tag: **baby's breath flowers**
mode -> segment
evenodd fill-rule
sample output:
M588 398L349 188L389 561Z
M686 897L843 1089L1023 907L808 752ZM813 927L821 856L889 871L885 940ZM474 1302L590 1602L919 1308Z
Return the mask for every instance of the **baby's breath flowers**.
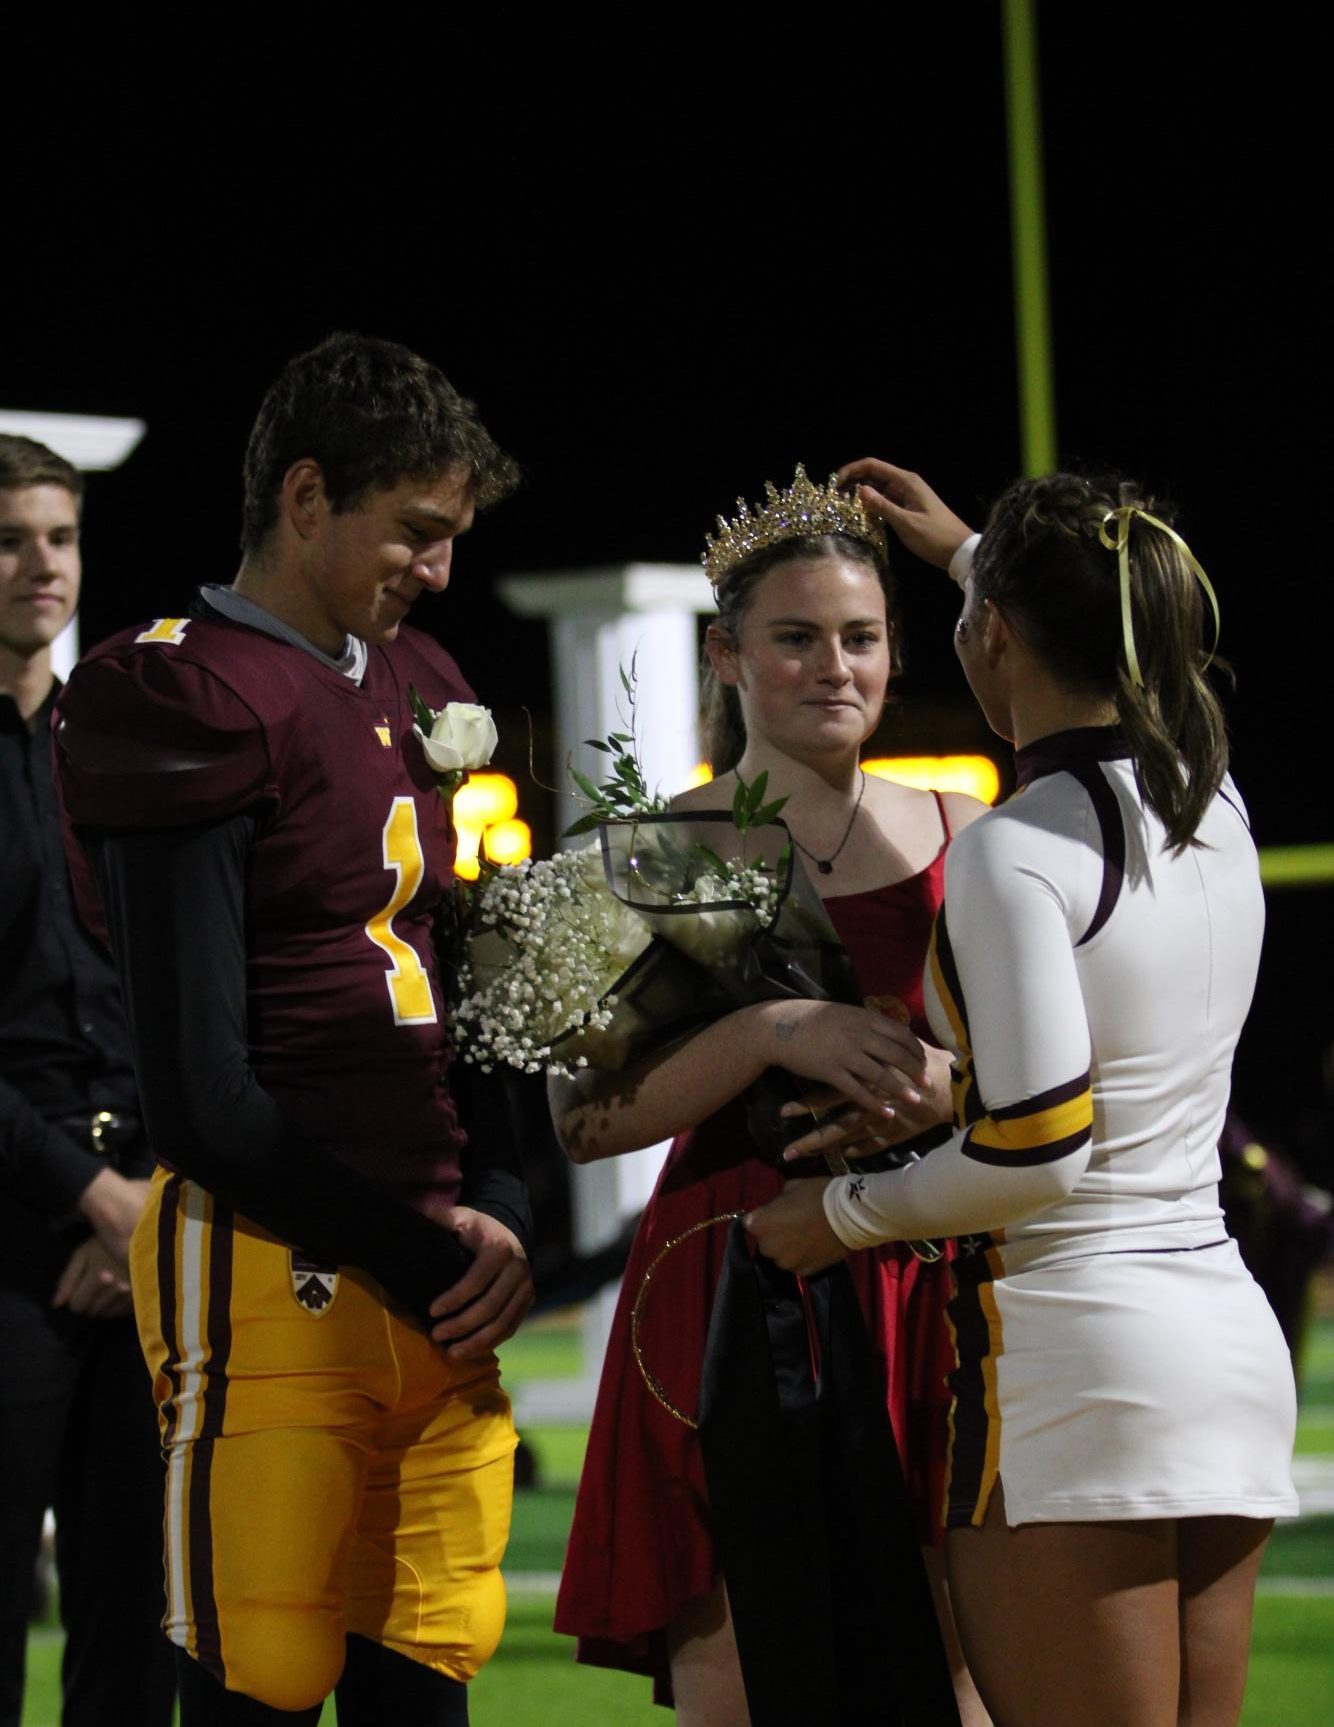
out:
M594 849L496 869L481 886L473 903L474 932L459 973L460 998L452 1022L462 1058L488 1071L499 1063L527 1072L567 1074L579 1067L619 1068L628 1054L625 1032L616 1024L616 985L658 937L703 967L718 969L733 961L744 940L769 924L781 900L782 887L765 867L716 859L669 891L657 886L651 900L632 908L610 891L600 850Z
M766 801L766 774L748 785L739 779L730 813L670 814L662 797L648 789L638 759L635 731L636 684L634 664L622 680L629 712L625 730L588 743L610 757L610 776L600 785L571 769L585 811L566 836L599 830L598 847L484 871L475 888L464 895L461 921L467 948L458 965L453 1031L462 1059L487 1071L496 1065L568 1075L577 1067L619 1068L642 1033L667 1029L655 1020L646 1028L641 1004L627 1002L618 1016L616 989L653 967L652 1012L678 1024L718 991L696 968L724 977L746 942L773 924L791 878L791 852L784 829L776 858L772 839L759 840L755 831L773 824L785 800ZM674 959L673 985L662 988L665 947L693 964ZM638 966L656 940L660 946Z
M498 1062L524 1071L565 1073L589 1063L585 1049L554 1057L552 1045L576 1032L595 1035L609 1026L616 1003L610 989L653 939L646 925L607 890L598 851L558 853L554 858L499 868L483 886L473 910L479 929L458 977L462 995L453 1016L463 1059L488 1070Z

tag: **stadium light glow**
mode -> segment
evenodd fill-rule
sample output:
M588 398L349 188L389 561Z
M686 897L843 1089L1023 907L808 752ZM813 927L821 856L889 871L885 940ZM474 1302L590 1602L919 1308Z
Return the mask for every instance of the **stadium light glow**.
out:
M912 787L943 792L964 792L990 804L995 802L1000 786L999 770L989 757L974 755L871 757L860 764L866 773ZM709 763L700 763L689 778L686 789L707 783L713 776Z
M947 755L943 756L910 756L867 759L861 764L866 773L912 787L942 792L960 792L969 794L988 804L993 804L999 794L1000 776L996 765L989 757L978 755Z
M516 819L518 796L516 784L507 776L499 773L473 772L453 797L453 814L457 843L454 873L461 880L474 881L479 877L481 854L496 864L516 864L531 855L531 830L526 822Z
M490 772L471 773L454 795L454 819L461 827L465 824L480 830L494 823L508 821L516 815L518 804L517 787L507 775Z
M519 819L509 819L489 825L483 832L482 845L485 855L489 861L502 865L516 864L532 854L531 831L527 823Z
M481 829L470 825L466 826L456 822L456 850L454 864L454 876L466 881L473 881L478 878L480 866L478 853L481 839Z

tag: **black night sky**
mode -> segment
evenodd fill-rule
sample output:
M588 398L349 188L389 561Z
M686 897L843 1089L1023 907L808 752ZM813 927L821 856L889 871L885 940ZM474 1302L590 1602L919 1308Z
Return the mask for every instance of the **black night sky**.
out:
M565 10L540 15L497 3L465 25L446 7L429 23L292 12L287 28L201 11L133 38L126 13L81 34L11 27L6 44L2 406L141 415L150 433L124 468L90 485L83 629L89 643L143 614L180 609L193 585L234 571L241 450L259 397L284 358L337 327L405 340L440 363L525 468L524 489L464 542L450 593L416 618L450 644L513 743L503 767L523 778L522 703L541 719L549 697L543 626L511 619L491 590L498 573L634 560L693 560L715 513L804 461L814 474L868 452L920 469L964 515L974 515L1019 466L999 3L776 12ZM1064 465L1117 466L1171 498L1222 599L1236 773L1265 846L1333 838L1321 743L1329 648L1323 458L1327 244L1316 172L1321 94L1314 43L1196 5L1039 6L1059 445ZM1329 887L1272 893L1266 972L1237 1077L1243 1109L1318 1170L1320 1058L1334 1034L1319 955L1330 951ZM897 741L916 748L978 732L949 648L950 595L903 559L909 657Z

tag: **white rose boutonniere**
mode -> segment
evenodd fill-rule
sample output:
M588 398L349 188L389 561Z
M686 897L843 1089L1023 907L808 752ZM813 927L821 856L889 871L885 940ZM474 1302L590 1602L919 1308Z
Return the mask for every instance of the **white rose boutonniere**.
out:
M498 740L498 735L490 710L480 705L454 702L449 704L435 716L430 732L422 738L424 752L429 763L439 774L479 769L489 762Z
M450 702L442 710L432 710L421 698L415 688L409 688L409 697L416 723L414 727L429 765L438 777L441 796L448 802L470 772L487 766L499 739L490 709L474 703Z

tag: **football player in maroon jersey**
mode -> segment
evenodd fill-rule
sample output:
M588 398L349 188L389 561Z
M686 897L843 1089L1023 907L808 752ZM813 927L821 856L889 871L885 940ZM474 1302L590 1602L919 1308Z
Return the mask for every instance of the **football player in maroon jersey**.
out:
M463 1723L469 1680L497 1645L505 1611L499 1564L508 1533L514 1430L493 1352L531 1304L528 1209L503 1100L481 1098L466 1130L454 1099L434 922L452 877L453 827L412 723L411 688L433 709L473 697L451 655L402 623L419 594L447 586L455 539L516 483L517 471L438 369L396 344L342 334L290 362L264 400L246 452L242 567L232 587L203 587L188 617L155 619L108 642L79 667L62 701L58 758L87 910L106 924L124 983L149 1134L162 1161L132 1254L136 1309L167 1452L167 1630L179 1653L183 1724L312 1720L336 1685L341 1722Z

